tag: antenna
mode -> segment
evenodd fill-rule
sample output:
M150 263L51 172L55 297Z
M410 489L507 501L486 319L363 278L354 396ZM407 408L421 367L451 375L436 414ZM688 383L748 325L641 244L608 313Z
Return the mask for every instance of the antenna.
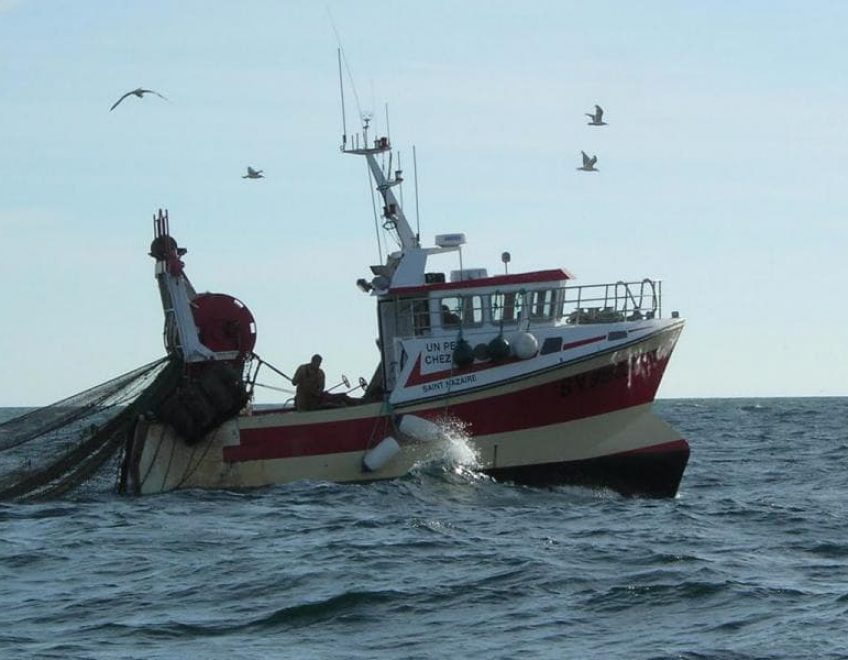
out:
M416 221L416 237L420 242L420 229L419 206L418 186L417 167L416 148L413 144L413 161L414 175L415 199Z
M360 117L364 118L364 114L361 109L361 106L355 84L354 83L352 73L341 43L340 37L331 13L328 5L326 8L329 20L336 39L339 53L341 58L344 62L345 67L354 96L356 104Z
M370 82L370 90L371 94L370 107L371 109L366 111L370 116L373 119L376 114L376 106L374 88L374 82L372 77L369 82ZM375 136L379 132L375 126Z
M342 121L343 133L343 137L342 150L346 147L347 138L345 105L344 98L342 70L342 64L341 47L339 46L337 50L339 73L340 94L341 102Z
M391 143L391 139L389 119L388 103L386 101L385 105L386 127L386 136L389 140L389 143Z

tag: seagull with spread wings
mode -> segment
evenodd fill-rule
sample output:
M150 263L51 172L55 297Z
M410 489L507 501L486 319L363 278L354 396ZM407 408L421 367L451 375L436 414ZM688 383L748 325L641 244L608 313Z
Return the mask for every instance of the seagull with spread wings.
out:
M584 151L581 151L583 164L582 166L575 169L585 171L591 172L595 172L600 171L595 168L595 164L597 161L597 157L598 156L594 155L590 158Z
M144 94L154 94L167 101L168 99L161 94L153 90L141 88L137 88L124 94L111 106L110 111L114 110L124 99L132 95L142 98Z
M600 106L596 104L594 113L585 113L592 121L586 124L592 126L601 126L608 124L602 120L604 111Z
M242 178L248 178L253 179L264 178L263 174L263 170L256 170L249 166L247 168L247 174L243 175Z

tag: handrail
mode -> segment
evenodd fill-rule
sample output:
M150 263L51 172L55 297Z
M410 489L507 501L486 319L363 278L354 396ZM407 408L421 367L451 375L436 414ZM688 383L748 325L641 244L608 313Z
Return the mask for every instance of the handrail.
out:
M400 339L413 337L442 336L458 332L489 333L502 327L519 329L532 322L534 326L544 323L557 323L578 324L641 320L661 317L661 281L645 278L640 281L627 282L622 280L602 284L586 285L567 285L563 287L544 287L510 290L502 286L495 291L480 291L464 295L453 294L439 296L439 292L412 298L398 296L393 306L395 337ZM503 320L504 304L521 313ZM441 310L441 303L450 299L451 309ZM450 312L451 322L446 321L443 311ZM510 295L509 301L504 303L504 295ZM545 302L533 305L533 300Z

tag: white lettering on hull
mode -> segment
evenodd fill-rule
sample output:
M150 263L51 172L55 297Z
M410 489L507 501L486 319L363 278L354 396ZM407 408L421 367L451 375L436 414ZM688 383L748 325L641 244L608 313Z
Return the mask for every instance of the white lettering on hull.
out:
M425 393L440 392L445 391L445 392L454 387L459 387L477 382L477 374L468 374L436 382L422 385L422 391Z

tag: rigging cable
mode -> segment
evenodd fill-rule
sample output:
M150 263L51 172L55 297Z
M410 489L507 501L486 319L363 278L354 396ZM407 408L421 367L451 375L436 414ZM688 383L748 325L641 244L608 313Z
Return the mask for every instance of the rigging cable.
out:
M379 222L377 212L376 202L374 192L374 187L372 184L372 178L371 173L366 162L366 170L368 177L368 185L371 195L372 205L372 209L374 217L374 222L379 258L379 263L383 265L382 248L381 237L379 229Z
M331 13L328 6L327 11L331 26L336 38L339 51L347 72L349 80L354 96L360 118L364 118L357 91L346 55L343 46L342 48L340 37Z

